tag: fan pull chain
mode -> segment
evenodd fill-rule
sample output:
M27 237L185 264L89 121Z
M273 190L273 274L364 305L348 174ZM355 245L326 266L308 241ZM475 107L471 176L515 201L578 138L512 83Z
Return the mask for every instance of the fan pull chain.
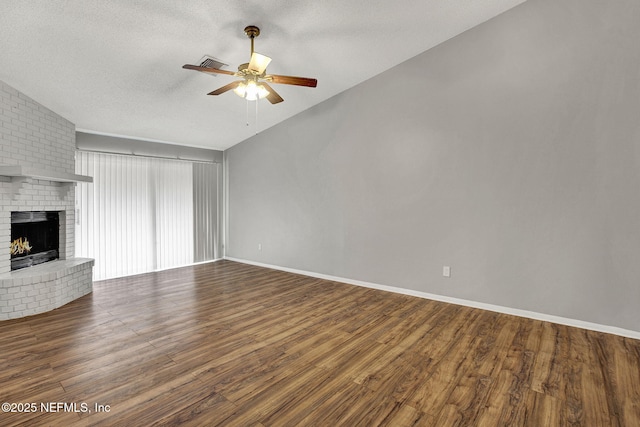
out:
M255 120L254 124L255 128L255 133L257 136L258 132L258 101L256 98L255 103ZM249 100L245 98L246 100L246 126L248 127L250 126L249 115Z
M258 132L258 105L259 101L257 98L255 101L256 106L255 107L255 133L257 136Z
M250 101L246 100L246 125L248 128L249 124L249 102Z

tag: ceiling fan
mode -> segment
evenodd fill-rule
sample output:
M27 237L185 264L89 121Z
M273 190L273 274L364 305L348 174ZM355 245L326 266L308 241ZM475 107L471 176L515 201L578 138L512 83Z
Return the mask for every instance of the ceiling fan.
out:
M317 80L312 78L277 75L266 74L266 68L272 59L254 51L254 39L260 35L260 28L251 25L246 27L244 31L251 41L251 55L250 62L239 65L237 72L207 67L185 64L183 68L207 73L231 75L242 79L230 83L211 92L207 95L219 95L228 91L232 90L240 96L248 100L255 100L266 97L269 102L276 104L284 100L268 83L295 85L300 86L313 87L317 87Z

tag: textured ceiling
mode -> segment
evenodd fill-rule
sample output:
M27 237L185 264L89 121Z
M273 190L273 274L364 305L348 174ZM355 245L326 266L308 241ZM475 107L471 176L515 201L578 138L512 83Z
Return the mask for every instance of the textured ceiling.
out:
M225 149L318 103L400 63L523 2L519 0L325 0L321 1L261 0L240 1L222 0L149 0L145 1L49 0L18 1L0 0L0 79L76 124L78 130L208 148ZM231 92L216 97L205 94L234 80L231 76L211 76L180 68L185 63L197 64L204 55L213 56L230 65L226 69L232 70L250 58L250 44L242 30L248 24L260 26L261 34L256 40L256 51L272 58L268 73L318 78L318 88L272 85L286 101L275 106L260 100L256 127L254 123L255 108L252 102L249 117L252 126L246 126L247 103Z

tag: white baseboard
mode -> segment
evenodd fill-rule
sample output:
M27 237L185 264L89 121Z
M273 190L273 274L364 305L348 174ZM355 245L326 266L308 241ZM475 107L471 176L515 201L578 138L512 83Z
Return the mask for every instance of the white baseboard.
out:
M640 339L640 332L621 328L557 316L513 308L428 293L402 288L389 286L312 272L247 260L224 256L224 259L241 263L304 275L306 276L328 280L401 294L439 301L464 306L482 309L516 316L538 320L600 332L612 334L635 339Z

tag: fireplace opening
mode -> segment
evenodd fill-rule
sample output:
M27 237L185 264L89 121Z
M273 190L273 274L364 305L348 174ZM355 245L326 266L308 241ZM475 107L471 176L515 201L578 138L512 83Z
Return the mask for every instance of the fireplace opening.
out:
M59 212L40 212L11 212L11 242L10 246L11 260L11 270L15 270L51 261L59 258Z

